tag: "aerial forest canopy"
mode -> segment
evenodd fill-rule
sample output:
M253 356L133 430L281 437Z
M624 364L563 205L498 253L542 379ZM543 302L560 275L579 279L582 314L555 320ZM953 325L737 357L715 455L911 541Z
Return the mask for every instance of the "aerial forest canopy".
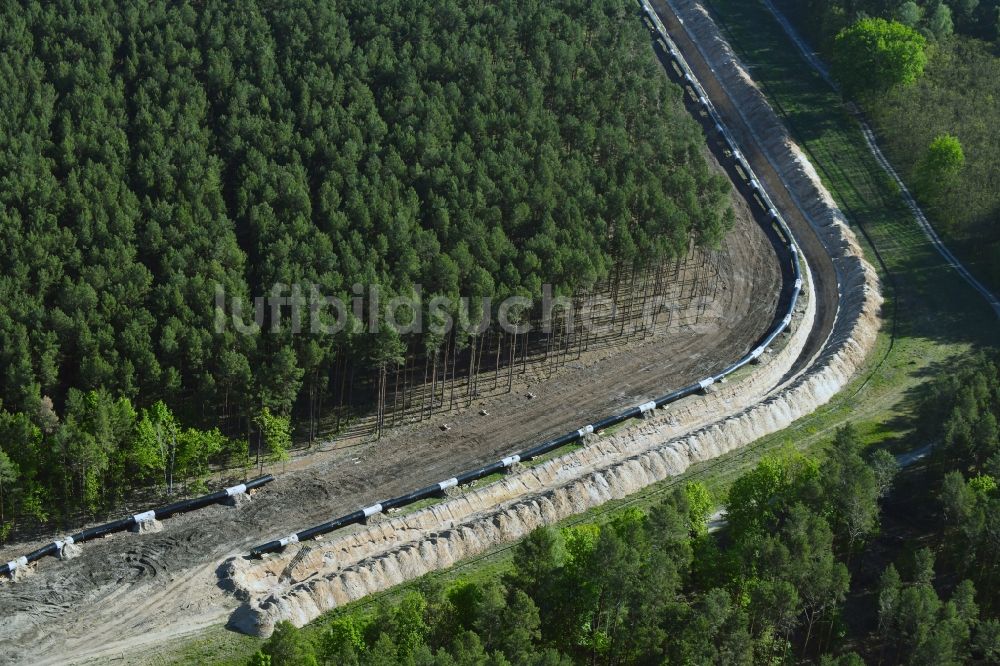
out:
M229 436L262 411L288 416L321 391L345 357L360 368L352 379L411 353L432 354L443 342L426 336L270 334L247 336L214 327L216 287L240 301L270 294L273 284L319 284L325 293L349 300L353 284L379 285L385 294L408 294L419 284L425 296L538 294L544 282L563 294L591 288L619 270L683 255L692 243L715 244L731 222L724 180L706 166L702 135L658 66L632 0L406 0L212 0L200 1L5 2L0 23L0 258L0 396L3 408L1 447L14 462L24 505L73 507L67 496L87 495L86 507L108 506L109 488L136 474L136 455L124 457L147 408L163 403L187 426L219 426Z

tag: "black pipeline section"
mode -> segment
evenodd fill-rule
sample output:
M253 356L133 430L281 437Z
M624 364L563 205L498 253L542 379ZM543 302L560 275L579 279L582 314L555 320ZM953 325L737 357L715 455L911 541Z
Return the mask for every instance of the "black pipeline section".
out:
M58 540L6 564L0 566L0 574L12 575L17 568L25 566L46 556L57 555L65 545L76 544L128 529L132 527L151 520L168 518L176 514L193 511L262 486L273 481L273 476L265 475L242 484L224 489L196 498L180 501L106 524L86 529L62 540Z
M688 65L667 33L658 16L647 0L641 0L642 6L662 41L660 45L684 73L685 84L692 87L700 104L714 121L715 127L727 144L734 159L748 176L749 186L762 202L777 232L788 251L788 258L792 280L784 286L789 292L788 305L785 315L752 351L717 374L620 413L608 416L592 424L547 441L496 462L398 497L386 500L306 530L257 546L251 550L251 556L259 557L267 553L279 551L287 545L310 539L365 520L370 516L411 504L426 498L437 496L448 488L469 483L501 471L520 461L531 460L561 447L581 440L589 434L600 431L700 392L759 358L782 332L789 328L802 288L803 280L798 248L789 228L741 153L736 142Z

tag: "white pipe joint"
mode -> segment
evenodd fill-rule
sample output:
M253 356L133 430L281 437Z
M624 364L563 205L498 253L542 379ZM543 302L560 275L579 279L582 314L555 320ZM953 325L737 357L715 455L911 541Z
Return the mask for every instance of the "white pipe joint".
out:
M448 488L456 487L458 484L457 478L454 477L447 480L438 483L439 490L443 491Z
M715 383L715 377L710 377L705 379L704 379L699 382L699 389L704 390Z
M582 438L594 432L594 428L593 425L587 425L577 431L578 435Z
M371 506L370 506L363 509L363 513L366 518L371 516L382 512L382 504L376 504Z
M504 467L509 467L516 463L520 462L520 455L514 455L512 456L506 457L501 461Z
M655 401L650 401L639 406L640 413L646 413L655 410L656 406Z
M782 322L783 327L788 327L791 323L791 321L792 317L791 314L787 315L786 315Z
M13 573L17 569L28 565L28 561L26 557L22 556L12 561L7 563L8 568L10 573Z
M227 496L231 497L237 495L246 493L247 489L245 484L241 484L233 487L226 488L226 492Z
M795 281L794 287L797 289L801 290L801 289L803 285L803 280L800 278Z
M766 348L762 346L755 349L751 352L751 356L754 360L758 358L765 352Z
M280 547L284 547L288 545L293 544L299 543L299 539L297 534L293 534L279 540Z
M155 520L156 517L155 510L152 510L137 514L132 517L136 525Z
M67 537L62 540L57 540L52 542L59 550L63 550L63 546L70 546L73 542L73 537Z

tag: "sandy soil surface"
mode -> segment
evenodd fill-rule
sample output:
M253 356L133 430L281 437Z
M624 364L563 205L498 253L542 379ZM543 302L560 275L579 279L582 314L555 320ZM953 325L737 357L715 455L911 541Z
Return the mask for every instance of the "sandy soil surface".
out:
M754 218L746 201L733 191L737 222L701 279L719 280L716 298L697 323L675 324L644 339L595 350L567 363L550 377L535 367L510 394L474 402L470 407L392 431L377 443L302 460L240 508L217 506L165 520L163 532L141 535L125 533L82 545L82 556L71 561L43 560L22 581L0 583L0 641L3 645L0 663L71 663L112 656L226 621L238 602L219 588L217 569L226 558L245 553L253 545L308 527L368 504L450 476L650 398L703 377L745 354L771 325L775 315L781 277L772 241ZM0 551L0 559L9 559L35 546L19 544Z

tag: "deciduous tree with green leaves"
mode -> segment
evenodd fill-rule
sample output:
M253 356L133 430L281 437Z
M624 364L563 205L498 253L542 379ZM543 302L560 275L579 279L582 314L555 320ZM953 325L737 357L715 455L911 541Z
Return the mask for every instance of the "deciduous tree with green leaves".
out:
M258 448L258 464L262 466L263 462L261 455L262 450L267 451L264 457L269 462L280 462L288 460L291 443L291 427L289 417L273 414L268 407L264 407L260 412L255 420L262 446Z
M926 39L912 28L897 22L878 18L863 18L839 33L834 41L833 60L833 73L850 95L863 95L884 92L894 87L911 85L921 76L927 63Z
M261 653L270 659L266 662L273 666L316 666L317 662L314 648L307 638L290 622L282 621L277 624L272 635L261 649Z
M5 540L11 524L8 520L12 516L11 503L12 492L16 490L16 485L19 475L18 468L2 450L0 450L0 531L0 544Z
M945 195L958 184L965 162L965 153L958 138L949 134L943 134L936 137L928 147L923 157L916 167L914 173L915 191L917 196L923 203L933 206L940 204Z

